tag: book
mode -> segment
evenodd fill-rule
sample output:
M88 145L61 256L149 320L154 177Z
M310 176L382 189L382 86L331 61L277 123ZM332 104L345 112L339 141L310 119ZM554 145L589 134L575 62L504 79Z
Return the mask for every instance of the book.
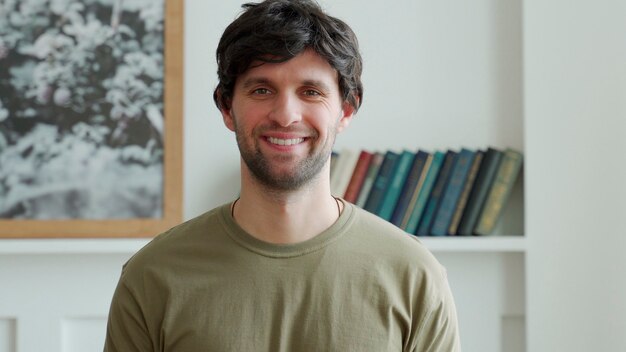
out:
M331 194L340 197L344 195L360 153L355 150L347 148L341 149L341 151L336 162L335 169L331 177Z
M394 211L406 180L412 164L416 154L405 149L400 155L389 180L389 184L384 195L382 202L378 211L378 216L385 220L389 221Z
M457 160L458 152L451 150L446 152L444 161L434 186L432 190L425 208L416 233L419 236L428 236L430 235L434 218L440 204L443 193L452 173L452 169Z
M503 152L490 146L484 153L483 159L467 202L466 208L461 218L457 231L457 235L469 236L473 234L476 224L481 213L488 194L503 156Z
M482 164L484 152L479 149L474 157L474 160L471 167L464 185L463 186L463 190L456 205L456 209L454 211L454 215L452 215L452 219L450 222L450 226L448 226L448 235L453 236L457 234L458 229L461 222L461 218L467 206L467 201L476 181L476 177L478 174L478 170L480 170L480 165Z
M418 183L418 189L416 193L415 201L409 204L410 212L408 219L406 219L406 223L401 223L401 228L411 234L416 234L419 223L433 187L436 181L445 157L444 153L440 151L436 151L430 158L430 159L425 166L425 173L423 182L420 186Z
M434 236L444 236L448 235L448 229L451 223L459 199L468 176L476 153L475 151L464 148L459 153L453 167L448 181L443 191L440 203L434 216L433 222L430 234Z
M370 192L377 176L381 166L384 159L384 154L377 152L373 156L368 168L366 176L362 186L359 192L356 205L362 208L364 208Z
M462 216L465 211L469 197L469 195L475 183L476 177L482 163L484 152L482 151L477 151L472 164L459 199L450 224L448 228L448 235L457 235L458 226L459 226Z
M374 214L378 215L381 206L391 178L392 174L399 159L399 154L392 151L386 151L382 164L375 180L365 205L364 209Z
M429 159L432 160L431 154L419 149L415 156L406 180L391 218L391 223L401 228L406 225L412 209L410 205L414 204L416 198L419 191L418 185L422 185L426 174L427 168L426 166Z
M352 175L349 182L345 193L343 199L351 203L356 203L359 193L364 181L367 174L368 168L374 154L363 149L360 153Z
M504 151L503 157L488 195L477 225L474 231L475 235L488 235L492 233L496 223L499 218L503 208L509 197L512 188L518 176L522 163L523 158L521 153L509 148Z

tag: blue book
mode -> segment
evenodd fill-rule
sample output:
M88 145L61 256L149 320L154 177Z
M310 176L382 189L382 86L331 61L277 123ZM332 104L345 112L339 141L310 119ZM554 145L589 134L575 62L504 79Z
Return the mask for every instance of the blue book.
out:
M401 227L405 226L409 216L409 211L413 209L412 205L414 205L419 190L420 180L422 185L428 168L426 167L430 153L421 150L416 153L408 175L401 192L392 216L390 221L396 226Z
M386 191L381 205L378 214L382 219L389 221L394 211L410 169L410 167L416 154L405 149L400 155L393 172L392 171L390 182Z
M486 199L498 169L504 153L497 149L489 147L485 153L473 186L470 192L466 207L462 216L461 221L457 230L457 235L469 236L473 234L474 229L484 205Z
M443 193L452 173L452 169L456 161L458 154L457 152L450 150L446 152L444 161L425 208L416 233L419 236L429 236L434 222L434 217L440 205Z
M473 162L476 152L468 149L463 148L458 155L457 160L452 170L450 178L443 193L440 204L435 215L431 231L431 235L436 236L443 236L448 235L448 230L458 202Z
M378 215L381 206L386 192L389 185L392 174L399 159L399 154L392 151L387 151L373 185L366 202L364 209L374 214Z
M484 151L478 150L475 155L462 192L457 203L455 211L448 229L448 235L459 235L458 230L462 216L465 212L470 193L475 183L484 155Z
M425 170L426 174L422 185L418 187L420 188L416 197L415 204L411 204L412 208L407 223L400 227L410 234L416 234L419 223L433 187L436 181L445 157L444 153L440 151L436 151L432 156L425 166Z

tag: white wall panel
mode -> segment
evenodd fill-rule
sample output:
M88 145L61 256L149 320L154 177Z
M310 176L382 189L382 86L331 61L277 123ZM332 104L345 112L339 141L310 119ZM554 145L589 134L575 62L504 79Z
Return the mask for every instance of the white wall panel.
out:
M626 2L617 0L598 1L524 0L525 52L525 75L526 151L528 270L528 347L531 352L558 351L578 352L597 351L626 351L626 276L623 271L626 266L626 185L626 98Z
M440 261L447 269L449 280L457 306L462 345L464 351L496 352L501 351L511 352L518 351L525 351L518 341L524 341L524 285L519 280L524 271L524 258L522 253L491 253L477 252L475 253L434 253ZM521 349L503 349L503 346L514 346Z
M16 352L15 344L16 336L16 320L13 318L0 318L0 352Z
M12 324L5 321L0 327L0 348L5 348L4 335L13 333L13 352L52 352L79 351L84 352L101 351L110 300L123 264L131 254L60 254L12 255L0 255L0 317L15 317Z
M61 331L62 335L62 352L76 352L101 351L103 347L106 331L106 316L100 317L68 318L62 321Z

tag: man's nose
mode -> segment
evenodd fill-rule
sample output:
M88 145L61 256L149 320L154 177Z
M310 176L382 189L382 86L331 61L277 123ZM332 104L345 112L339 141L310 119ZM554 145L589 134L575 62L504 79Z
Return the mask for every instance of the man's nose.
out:
M279 94L276 98L272 109L269 118L281 126L286 127L294 123L301 121L302 117L302 108L301 103L298 98L292 94L288 94Z

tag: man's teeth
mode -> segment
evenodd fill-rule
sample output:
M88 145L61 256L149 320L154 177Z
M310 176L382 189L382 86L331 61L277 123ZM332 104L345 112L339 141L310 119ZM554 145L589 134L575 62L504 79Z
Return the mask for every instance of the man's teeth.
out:
M270 143L280 145L284 145L288 146L298 144L303 142L304 138L285 139L281 139L272 137L269 137L268 140Z

